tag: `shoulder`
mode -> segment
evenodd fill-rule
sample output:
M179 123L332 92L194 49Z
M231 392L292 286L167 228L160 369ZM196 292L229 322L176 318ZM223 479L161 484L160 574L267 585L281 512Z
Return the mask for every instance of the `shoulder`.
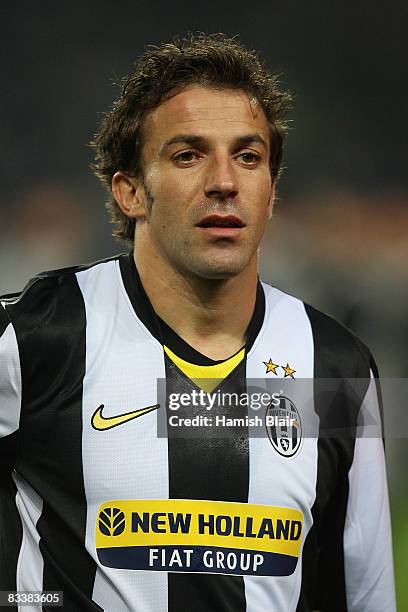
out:
M352 331L333 317L316 309L308 304L304 304L305 311L310 321L314 340L315 348L321 369L327 372L328 376L336 377L340 372L343 377L356 378L369 376L370 369L377 371L369 347Z
M370 350L360 338L350 329L330 315L321 311L297 298L267 284L263 283L266 299L270 304L272 308L278 303L284 306L287 312L295 314L302 317L304 325L310 328L313 340L314 350L315 369L316 373L321 372L322 377L335 378L339 376L355 378L368 376L370 368L376 373L375 365Z
M17 326L31 321L33 327L39 319L45 319L49 315L56 304L64 303L67 313L75 301L81 300L77 279L79 273L98 267L107 262L117 260L121 255L117 255L112 257L90 263L42 272L32 278L21 292L0 296L0 321L7 319Z
M119 256L89 264L40 273L31 280L20 294L0 297L2 308L2 317L6 322L6 316L11 324L15 340L14 345L18 350L22 378L25 382L25 387L35 394L36 390L41 389L45 379L59 379L60 375L76 363L83 363L85 351L87 322L84 300L78 279L83 272L107 268L103 264L116 260Z

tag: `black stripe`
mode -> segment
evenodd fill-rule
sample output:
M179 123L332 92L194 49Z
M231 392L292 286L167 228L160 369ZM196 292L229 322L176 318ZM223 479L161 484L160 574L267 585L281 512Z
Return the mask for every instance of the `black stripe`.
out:
M381 422L381 427L383 434L383 445L385 451L385 435L384 420L384 416L382 396L379 373L377 365L372 355L370 355L370 367L374 377L378 402L379 406L379 410Z
M302 583L297 612L310 612L316 609L333 612L347 612L344 561L343 538L349 488L348 473L353 460L355 439L355 428L360 407L369 383L368 350L352 333L330 317L306 305L306 311L311 324L314 342L314 382L315 408L320 420L316 493L316 498L312 509L313 525L305 541L302 559ZM361 379L361 384L353 386L353 396L345 391L346 379ZM331 431L339 427L343 430L341 437L329 437L322 432ZM333 379L338 379L338 384L333 384Z
M1 439L1 445L2 459L0 473L0 590L17 590L16 581L18 556L20 551L22 539L22 528L20 516L17 509L15 501L16 493L16 487L9 471L10 465L14 462L14 458L17 439L17 432L14 433ZM7 607L17 611L17 607ZM4 456L9 457L11 459L4 459Z
M44 559L43 590L64 590L64 610L75 612L79 610L102 610L91 599L97 565L85 550L86 506L82 459L82 388L85 367L85 310L82 296L74 274L66 271L62 275L51 274L35 281L17 303L9 306L19 343L21 353L22 383L21 449L16 469L43 500L43 512L36 526L40 535L40 549Z
M169 498L202 499L220 501L248 502L249 472L249 448L247 427L237 428L233 435L226 439L220 439L213 436L210 427L203 427L200 432L192 432L191 428L177 428L177 439L169 436L168 443L169 477ZM178 612L185 609L188 601L188 609L197 612L232 611L237 612L246 611L246 603L243 577L205 574L168 573L168 600L169 612ZM168 393L175 392L181 393L191 391L191 383L167 357L166 359L166 373ZM220 387L226 392L239 392L239 381L245 380L246 372L245 361L237 367L234 377L228 377ZM240 406L230 406L231 414L226 409L222 412L227 416L244 417L247 410ZM191 407L185 407L178 411L179 417L191 415Z
M0 438L0 473L4 473L9 474L14 469L17 459L17 455L20 442L19 431L18 430L8 435L4 436Z
M17 590L17 586L16 582L18 558L21 546L22 538L22 529L21 520L15 502L16 488L10 474L4 474L0 472L0 580L0 591L13 591ZM13 611L17 612L17 606L4 606L5 610Z
M0 306L0 339L3 334L10 323L9 317L8 317L7 313L1 303Z
M18 438L18 433L17 431L9 435L0 438L0 472L11 473L11 470L14 468L16 460L19 439ZM10 319L5 308L0 303L0 338L1 338L8 326L11 325Z
M15 502L16 488L11 476L11 472L15 464L18 445L18 431L0 438L0 590L16 590L17 563L22 540L22 529L21 520ZM0 303L0 339L10 323L10 319ZM18 610L13 606L7 606L8 610Z

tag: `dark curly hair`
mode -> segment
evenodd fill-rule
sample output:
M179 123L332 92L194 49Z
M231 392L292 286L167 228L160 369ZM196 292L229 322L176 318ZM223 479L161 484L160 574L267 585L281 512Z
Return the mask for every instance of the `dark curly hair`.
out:
M135 219L125 216L112 196L111 185L114 172L123 171L133 176L143 176L141 165L141 152L143 144L143 120L146 112L159 106L161 102L178 93L191 84L217 88L240 89L255 97L262 107L268 121L271 141L270 169L272 177L278 177L281 163L283 138L286 132L286 124L282 119L290 104L290 94L279 89L277 76L270 73L255 52L247 50L233 38L229 38L222 34L189 34L183 38L175 38L172 43L149 47L135 63L135 71L123 79L121 93L110 111L104 116L91 145L95 152L95 162L92 166L93 171L110 193L111 198L107 205L112 221L117 227L112 235L134 243Z

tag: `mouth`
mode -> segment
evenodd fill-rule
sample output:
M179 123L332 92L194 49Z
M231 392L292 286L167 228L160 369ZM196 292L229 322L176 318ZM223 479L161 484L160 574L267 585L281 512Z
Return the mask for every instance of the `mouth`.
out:
M205 229L215 229L219 228L229 230L234 230L241 229L245 227L245 225L242 220L238 217L234 215L223 215L213 214L202 219L196 226L197 227Z

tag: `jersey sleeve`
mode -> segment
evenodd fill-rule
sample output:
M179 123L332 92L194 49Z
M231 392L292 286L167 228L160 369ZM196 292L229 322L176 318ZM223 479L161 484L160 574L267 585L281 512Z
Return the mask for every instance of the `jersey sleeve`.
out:
M21 374L18 344L14 328L5 308L0 302L0 470L9 470L14 466L17 449L17 435L19 427L21 406Z
M396 612L394 583L390 517L384 452L383 435L378 383L371 370L371 379L360 410L360 424L355 441L353 460L348 474L349 488L343 542L347 608L348 612Z

